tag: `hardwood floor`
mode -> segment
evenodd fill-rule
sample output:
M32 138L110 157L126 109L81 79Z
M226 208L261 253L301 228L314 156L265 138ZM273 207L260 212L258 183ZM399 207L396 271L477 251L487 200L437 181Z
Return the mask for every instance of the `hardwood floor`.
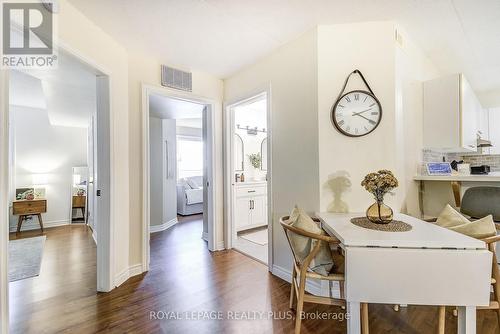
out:
M200 239L202 226L199 216L181 218L179 223L167 231L156 233L151 236L151 269L148 273L134 277L110 293L96 293L96 249L89 230L82 226L68 226L46 229L47 238L40 277L10 283L10 333L197 333L293 333L293 320L288 319L289 284L282 280L269 274L266 266L235 251L208 252L204 241ZM370 305L370 333L433 333L437 331L437 307L407 307L396 314L389 305ZM346 333L346 321L304 319L301 333ZM205 312L220 311L227 317L228 312L265 312L261 319L251 320L191 320L197 315L190 312ZM478 334L500 333L495 311L479 311L478 316ZM315 311L342 314L341 308L306 304L305 311L313 316ZM449 309L447 313L447 333L456 333L456 320ZM150 319L150 312L169 317L176 311L184 320L166 319L160 320ZM21 237L41 234L36 232L25 232ZM274 311L275 319L269 319L267 312ZM258 314L244 313L259 319Z

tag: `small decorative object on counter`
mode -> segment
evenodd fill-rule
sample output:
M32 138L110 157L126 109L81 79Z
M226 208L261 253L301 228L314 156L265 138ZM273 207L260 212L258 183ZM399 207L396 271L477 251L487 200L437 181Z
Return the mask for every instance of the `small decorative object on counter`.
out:
M78 196L85 196L86 191L85 190L85 189L80 188L79 190L78 188L77 195Z
M260 169L261 167L261 163L262 161L260 153L256 153L252 154L249 154L248 157L252 166L256 169Z
M367 174L361 184L367 191L373 194L376 202L369 207L366 212L366 216L371 222L381 224L387 224L393 221L393 212L391 208L384 204L384 196L398 186L398 181L391 171L387 170L379 170L379 171Z

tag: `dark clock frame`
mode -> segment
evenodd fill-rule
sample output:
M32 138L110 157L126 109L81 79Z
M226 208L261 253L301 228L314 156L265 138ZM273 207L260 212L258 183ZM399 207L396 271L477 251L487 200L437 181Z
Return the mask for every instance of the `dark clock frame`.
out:
M375 130L379 125L382 119L383 113L381 104L377 97L373 94L368 91L362 90L354 90L348 92L344 94L339 98L337 100L332 107L331 112L331 121L334 126L340 133L349 137L361 137L369 134ZM377 122L373 128L368 132L364 134L358 135L353 134L346 132L338 125L336 120L335 117L335 111L337 107L337 106L344 97L352 93L357 93L355 92L363 93L373 98L378 105L379 107L380 113L380 117L379 117Z

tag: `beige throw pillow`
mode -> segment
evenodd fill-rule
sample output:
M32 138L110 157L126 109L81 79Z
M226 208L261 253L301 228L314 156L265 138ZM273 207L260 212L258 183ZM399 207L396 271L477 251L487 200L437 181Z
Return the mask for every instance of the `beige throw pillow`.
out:
M310 264L309 269L321 275L326 276L330 273L334 265L331 251L327 242L322 242L319 251ZM289 221L290 225L304 230L311 233L322 235L326 234L319 226L318 224L309 217L305 211L295 206L290 216ZM312 250L318 241L314 239L296 234L292 232L288 232L289 239L294 252L301 263Z
M469 220L461 214L448 204L447 204L437 219L436 224L442 227L448 228L461 225L468 223L469 223Z
M496 228L491 214L478 220L470 221L465 217L454 209L449 205L447 205L438 218L436 222L438 225L471 237L480 239L496 235Z

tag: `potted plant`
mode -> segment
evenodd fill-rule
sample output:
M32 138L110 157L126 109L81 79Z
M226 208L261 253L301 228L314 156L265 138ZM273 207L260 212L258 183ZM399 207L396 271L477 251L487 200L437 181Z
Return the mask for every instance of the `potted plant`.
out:
M375 202L367 209L366 214L367 218L373 223L384 224L390 223L393 219L393 212L391 208L384 204L384 196L398 186L398 181L392 172L388 170L379 170L379 171L367 174L361 184L364 188L374 196Z
M255 175L255 172L260 170L262 159L260 153L251 153L253 154L249 154L248 156L250 163L254 169L252 172L253 175ZM255 180L255 177L254 178Z

